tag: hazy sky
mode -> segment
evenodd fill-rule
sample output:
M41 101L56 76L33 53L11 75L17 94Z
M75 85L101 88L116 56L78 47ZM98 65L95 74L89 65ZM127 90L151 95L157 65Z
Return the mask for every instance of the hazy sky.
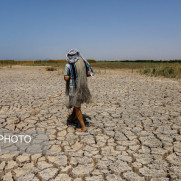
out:
M181 0L0 0L0 59L14 59L18 60L43 59L64 59L67 51L72 48L78 49L85 58L93 58L99 60L150 59L181 59Z

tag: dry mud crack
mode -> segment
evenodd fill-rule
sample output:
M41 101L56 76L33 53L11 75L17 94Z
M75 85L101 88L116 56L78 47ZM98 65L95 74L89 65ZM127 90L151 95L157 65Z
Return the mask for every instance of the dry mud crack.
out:
M30 67L16 66L12 68L0 68L0 128L12 131L41 131L49 135L49 153L18 153L14 152L7 154L0 153L0 179L6 181L38 181L53 180L68 181L105 181L121 181L125 180L132 181L176 181L181 180L181 84L178 80L162 78L148 77L143 76L124 70L102 70L95 74L95 79L88 78L88 84L94 99L92 103L88 105L82 105L82 111L89 125L86 133L78 133L72 125L67 125L67 118L69 113L65 106L65 83L63 79L63 70L50 72L46 71L44 67Z

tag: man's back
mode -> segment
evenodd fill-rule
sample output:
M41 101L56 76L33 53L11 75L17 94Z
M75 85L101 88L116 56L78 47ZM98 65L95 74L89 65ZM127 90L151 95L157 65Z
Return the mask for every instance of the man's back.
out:
M76 90L78 83L78 79L80 79L79 81L83 80L82 79L81 77L83 76L87 77L89 70L90 67L88 63L82 59L80 59L74 63L70 63L66 64L65 70L64 72L64 76L69 76L69 89L73 89L68 91L74 92Z

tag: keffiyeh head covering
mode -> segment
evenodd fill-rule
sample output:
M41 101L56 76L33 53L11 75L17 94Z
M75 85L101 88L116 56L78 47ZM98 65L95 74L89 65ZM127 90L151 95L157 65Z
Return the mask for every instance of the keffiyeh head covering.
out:
M67 61L70 63L74 63L80 59L81 58L82 58L80 55L79 51L75 49L70 49L72 50L69 50L66 56L67 57Z
M78 61L79 59L83 59L85 61L90 65L88 62L87 61L86 59L85 59L81 56L79 51L75 49L71 49L71 51L70 49L66 55L66 58L69 63L74 63ZM89 69L91 76L94 76L94 73L91 67L91 65L90 67L90 71Z

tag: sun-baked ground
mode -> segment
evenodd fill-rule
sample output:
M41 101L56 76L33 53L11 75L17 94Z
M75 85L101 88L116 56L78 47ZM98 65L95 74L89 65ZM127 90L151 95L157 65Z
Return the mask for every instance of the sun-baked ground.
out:
M89 87L93 97L93 102L88 105L82 105L82 111L86 120L86 126L87 132L84 133L76 132L75 127L78 125L67 125L67 118L70 113L65 106L65 82L63 78L63 70L53 71L46 71L44 67L35 67L15 66L11 68L5 67L0 69L0 123L1 129L6 129L12 131L19 131L23 132L39 130L49 134L49 146L48 153L16 153L15 151L8 154L0 153L0 179L8 181L14 180L23 181L48 180L67 181L71 180L78 181L84 180L89 181L100 181L104 180L111 181L121 180L136 181L142 181L146 180L157 181L177 180L181 179L181 84L179 80L162 78L148 77L133 73L129 70L100 70L95 73L95 79L88 78Z

